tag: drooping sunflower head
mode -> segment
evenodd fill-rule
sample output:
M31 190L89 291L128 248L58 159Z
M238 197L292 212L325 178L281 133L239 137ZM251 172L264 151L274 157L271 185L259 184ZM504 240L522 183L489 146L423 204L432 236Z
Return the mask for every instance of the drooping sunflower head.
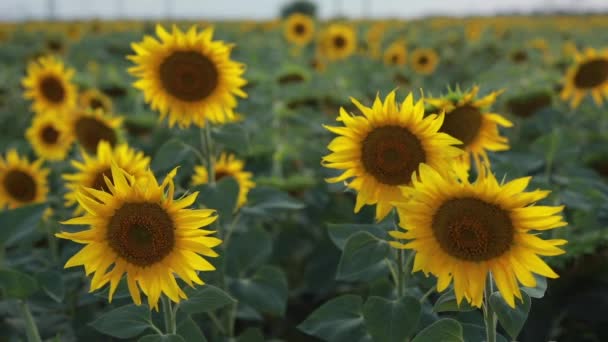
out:
M405 42L401 41L396 41L391 44L386 50L384 54L384 64L391 66L402 66L407 64L407 50L405 44Z
M137 65L128 70L139 79L133 85L143 91L146 100L154 110L160 111L162 120L166 115L170 126L177 124L181 127L188 127L193 124L203 127L207 120L213 123L222 123L231 118L237 103L235 96L246 97L246 93L241 89L247 82L241 77L244 72L244 65L230 59L232 45L212 40L214 28L210 27L199 33L194 25L187 32L183 32L175 26L170 34L161 26L157 24L156 31L160 41L147 35L142 42L131 44L136 54L127 57Z
M214 164L214 178L216 182L226 177L231 177L235 179L239 186L239 192L238 196L237 207L242 207L246 202L249 191L255 187L255 183L252 180L253 174L244 170L245 163L242 160L236 159L234 155L222 153L216 160ZM196 166L194 170L195 172L192 178L192 185L199 185L208 183L209 177L206 166Z
M176 275L189 285L203 284L197 273L201 271L210 271L216 269L203 257L216 257L217 253L211 249L220 244L221 240L210 236L214 231L200 229L215 221L218 217L212 209L186 209L198 198L196 192L179 199L174 199L174 178L176 169L167 175L160 185L149 169L140 182L113 163L110 171L112 182L107 176L104 180L108 191L100 191L93 188L82 188L77 195L78 202L87 211L85 215L68 220L63 224L88 225L88 229L78 232L62 232L55 235L60 238L68 239L86 246L66 262L65 267L84 266L87 275L92 274L90 290L94 291L109 283L109 300L110 302L119 283L125 273L129 292L135 304L141 305L141 290L147 297L149 306L158 310L158 301L162 293L176 303L187 297L176 281Z
M334 23L336 24L331 24L325 29L321 35L319 43L319 53L325 58L331 61L346 59L356 51L357 47L357 39L355 30L352 26L344 24Z
M573 66L569 68L565 76L565 85L560 95L563 100L570 100L570 105L574 108L578 107L584 96L590 93L597 105L601 105L604 98L608 99L608 48L601 51L597 51L591 47L581 53L577 52L575 56L575 62Z
M79 104L81 109L90 110L94 111L98 109L105 113L109 113L112 112L112 100L106 95L102 92L97 89L88 89L80 94L79 99Z
M392 207L391 203L405 198L399 187L410 185L413 174L417 171L420 164L425 163L444 172L449 171L451 163L463 151L453 146L459 143L457 139L438 131L444 120L444 114L424 116L424 100L419 100L415 104L411 92L400 105L395 103L395 92L393 91L386 98L384 102L377 97L372 107L366 107L356 100L351 99L362 115L349 114L342 107L337 120L344 126L324 126L330 131L339 135L327 146L332 153L323 158L323 166L344 171L341 175L327 180L329 182L340 182L350 180L347 186L357 191L355 212L359 211L363 205L376 205L376 219L381 220L388 214Z
M45 201L48 191L47 178L50 171L42 166L43 160L39 159L34 162L30 163L26 157L20 157L16 150L12 149L6 153L6 158L0 157L0 208L14 208L26 205Z
M106 183L105 178L112 182L111 164L114 163L120 168L129 173L134 179L138 179L144 176L149 166L150 158L139 152L131 148L127 144L123 144L113 147L108 141L101 141L96 148L96 154L90 156L87 152L83 151L82 156L82 161L72 159L71 164L77 171L72 174L64 174L62 178L66 181L65 186L69 191L64 195L66 207L70 207L78 203L79 189L83 187L91 188L101 191L109 192L109 188ZM77 206L76 213L83 213L83 208Z
M36 61L29 63L27 70L27 76L21 81L25 89L24 98L33 100L32 108L35 112L40 113L52 111L62 114L73 108L76 103L76 87L72 84L71 80L75 72L73 69L65 67L63 63L55 57L39 57Z
M435 70L439 62L439 57L435 50L428 48L419 48L412 51L411 57L411 65L415 72L420 74L427 75L432 74Z
M307 45L314 37L314 22L312 18L304 14L298 13L294 13L289 16L286 20L284 26L284 36L287 41L296 45L301 46Z
M97 152L98 146L101 141L107 141L111 146L115 146L119 140L119 131L122 125L123 117L115 117L108 113L104 113L101 109L93 110L79 110L75 111L70 119L71 128L76 139L80 146L88 153L93 154Z
M515 298L522 298L518 282L527 287L536 287L536 282L532 272L552 279L558 276L538 257L558 255L565 252L557 246L565 244L565 240L556 239L544 240L530 231L543 231L567 225L559 214L564 206L536 206L532 204L548 196L549 191L536 190L531 192L524 192L531 178L520 178L501 185L490 172L481 172L475 182L469 182L466 174L457 177L445 177L424 164L413 182L414 191L410 201L398 205L400 226L407 231L393 231L389 234L398 241L389 242L395 248L412 249L416 252L412 271L422 271L426 274L431 273L437 277L437 291L444 291L453 280L458 303L465 299L474 306L481 307L487 274L491 274L502 296L511 307L515 306Z
M44 114L38 114L34 116L31 126L26 132L26 138L32 146L36 154L40 157L47 160L56 161L64 160L72 145L74 138L69 125L64 121L59 119L53 114L48 113Z
M439 131L449 134L462 142L459 146L467 153L460 156L457 161L467 169L471 166L470 157L472 156L478 171L482 165L489 166L489 159L486 151L501 151L509 149L508 139L500 134L497 126L511 127L512 123L499 114L490 112L490 108L503 91L496 91L489 94L484 97L478 98L479 86L474 86L471 90L464 92L457 89L440 98L427 98L426 102L430 105L429 111L434 113L445 112L445 118Z

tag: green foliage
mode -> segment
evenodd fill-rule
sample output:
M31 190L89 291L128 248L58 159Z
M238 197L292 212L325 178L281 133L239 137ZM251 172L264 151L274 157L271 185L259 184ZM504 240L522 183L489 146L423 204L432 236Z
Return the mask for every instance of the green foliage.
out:
M40 288L35 278L27 274L15 270L5 269L0 269L0 288L2 291L3 297L24 299L35 293Z
M47 204L34 204L10 210L5 210L0 212L0 225L3 229L0 229L0 246L10 246L31 234L35 231L39 224Z
M464 342L463 331L462 325L457 320L446 318L437 321L420 332L411 342L432 342L436 341L449 342Z
M378 238L367 232L362 231L350 236L346 241L343 253L338 266L337 278L340 280L347 280L351 281L376 279L382 273L386 273L388 270L385 259L389 256L389 247L387 242Z
M372 337L374 341L382 342L405 341L409 335L411 336L418 324L421 311L421 307L418 298L407 296L397 300L389 300L379 297L372 296L368 298L363 307L363 313L368 332Z
M180 310L190 314L209 312L237 302L231 296L222 290L212 285L205 285L201 286L198 286L194 288L186 288L185 292L189 298L180 303Z
M490 305L496 314L501 325L513 340L516 340L528 316L531 305L531 299L526 293L522 293L523 302L516 300L516 307L512 308L506 303L499 292L494 292L490 297Z
M139 306L133 304L129 304L112 310L103 314L90 324L93 328L107 335L119 338L131 338L137 336L151 327L151 319L149 307L143 305Z

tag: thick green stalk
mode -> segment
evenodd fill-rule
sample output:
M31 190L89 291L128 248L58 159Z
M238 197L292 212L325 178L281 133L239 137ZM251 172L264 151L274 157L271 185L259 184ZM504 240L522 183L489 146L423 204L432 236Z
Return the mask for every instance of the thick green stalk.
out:
M490 296L492 295L493 291L492 277L490 273L488 275L485 287L483 308L484 314L484 320L486 331L486 342L496 342L497 335L496 330L497 317L491 307L490 302Z
M166 334L176 334L176 312L173 310L171 301L166 295L161 296L163 314Z
M201 140L203 140L204 149L205 149L206 164L208 176L208 184L215 185L215 170L214 166L215 158L213 150L213 143L211 133L211 123L207 121L203 129L201 129Z

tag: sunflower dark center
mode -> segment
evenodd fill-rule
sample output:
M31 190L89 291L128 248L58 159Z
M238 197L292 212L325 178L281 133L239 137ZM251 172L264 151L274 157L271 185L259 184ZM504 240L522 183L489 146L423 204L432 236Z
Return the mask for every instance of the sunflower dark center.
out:
M44 97L49 101L55 103L59 103L63 101L65 97L65 90L62 84L56 77L52 76L48 76L43 78L40 84L40 89Z
M369 173L378 181L384 184L391 185L400 185L409 183L413 172L417 170L420 163L426 162L426 155L419 139L406 128L398 126L384 126L375 129L369 133L362 143L361 157L364 168Z
M58 140L60 133L60 132L50 125L46 125L41 131L40 135L43 141L47 144L51 145L55 144Z
M305 25L301 23L297 23L294 27L294 32L298 35L303 35L307 30Z
M131 264L143 267L150 266L160 261L173 250L175 243L175 229L173 220L162 207L154 203L125 203L115 211L108 224L107 237L110 247L121 257Z
M36 184L33 178L27 173L22 171L16 170L11 170L5 175L3 184L5 189L10 196L15 199L21 202L30 202L34 200L36 196Z
M92 109L105 109L105 105L104 104L100 99L94 98L92 99L91 99L89 103L89 107Z
M176 51L167 57L160 65L160 80L165 90L173 96L181 100L189 102L193 102L201 100L211 95L218 85L219 79L219 73L214 63L207 57L198 52L192 51Z
M603 59L599 58L597 59L591 60L584 63L579 66L575 75L574 79L574 83L577 88L593 88L598 86L607 81L608 81L608 59Z
M521 63L526 61L528 58L527 53L524 51L516 51L512 56L512 60L517 63Z
M395 54L392 54L392 55L390 59L392 64L398 64L399 62L399 55Z
M333 43L336 48L340 49L346 46L346 39L342 36L338 35L333 38Z
M514 228L508 213L499 207L476 198L460 198L447 201L437 210L432 219L432 231L441 248L450 255L458 259L477 262L484 261L500 256L510 249L514 238Z
M218 171L220 172L215 172L215 180L216 182L228 176L232 176L228 173L223 171Z
M429 58L427 56L423 55L418 58L418 64L423 66L429 63Z
M49 49L50 50L56 52L61 51L63 47L63 44L59 41L55 40L51 40L47 42L47 46Z
M103 122L94 118L88 117L84 117L77 120L74 127L77 139L86 151L92 154L96 153L97 146L101 140L105 140L112 146L116 145L117 139L116 132L110 127L109 127Z
M93 181L91 185L92 188L109 193L110 191L105 181L105 177L107 177L112 183L113 181L112 174L110 168L107 168L102 170L98 172Z
M478 136L482 121L482 115L477 107L469 105L465 105L457 108L445 115L444 122L440 130L440 131L448 134L463 142L462 147L468 146Z

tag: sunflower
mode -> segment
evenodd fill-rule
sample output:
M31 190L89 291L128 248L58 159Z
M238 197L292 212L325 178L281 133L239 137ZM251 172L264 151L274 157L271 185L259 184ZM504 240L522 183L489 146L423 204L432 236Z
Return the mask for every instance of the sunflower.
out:
M230 59L231 45L212 40L213 28L210 27L199 33L193 25L185 34L174 25L172 33L168 33L162 26L156 25L156 32L161 41L147 35L142 42L131 44L136 54L127 57L137 65L128 71L139 79L133 85L144 92L145 100L150 103L152 108L161 112L161 119L168 115L169 126L177 124L181 127L188 127L193 123L199 126L204 126L207 120L214 123L223 123L234 115L233 110L237 104L235 96L246 97L246 93L240 88L247 83L241 76L245 66Z
M503 91L495 91L482 98L477 98L479 87L475 86L469 91L464 93L458 89L440 98L427 98L426 102L430 105L429 112L445 112L445 119L439 131L449 134L462 142L459 147L463 149L466 153L458 157L457 162L468 170L471 164L472 155L476 166L479 171L482 165L491 165L486 151L502 151L509 150L508 139L499 133L498 126L511 127L512 123L498 113L491 113L489 109Z
M65 263L65 267L84 265L86 275L93 274L89 290L94 291L109 283L109 298L110 302L122 276L126 273L128 289L135 304L141 305L140 289L147 297L149 306L157 310L159 297L164 294L176 303L187 297L176 282L175 274L190 286L203 283L196 271L210 271L216 269L202 256L215 258L218 254L211 249L220 244L222 240L210 236L214 231L199 229L213 223L217 218L215 211L208 209L185 209L195 202L198 192L174 201L174 178L176 169L169 173L160 186L150 169L139 182L115 164L111 165L112 182L106 177L105 182L109 192L101 191L91 188L82 188L77 195L78 202L88 212L83 216L70 219L63 224L90 225L89 229L73 233L63 231L55 236L87 245Z
M604 97L608 99L608 48L601 51L597 51L592 48L588 48L582 53L577 52L575 56L575 64L567 72L565 78L565 85L560 95L563 100L571 100L570 104L574 109L579 105L583 98L587 93L591 94L596 104L601 105Z
M357 40L356 33L353 27L345 24L330 24L321 35L319 46L319 51L322 56L331 61L346 59L356 51L357 47Z
M366 107L355 99L351 99L354 104L364 115L355 117L342 108L337 120L345 125L340 127L324 126L330 131L339 135L327 146L332 153L323 158L324 167L345 170L340 176L327 179L328 182L340 182L355 178L346 185L358 192L354 211L358 212L365 204L376 205L376 219L381 220L388 214L394 201L405 200L399 186L409 186L413 174L421 163L426 163L440 170L449 170L451 161L463 152L454 146L460 142L447 134L438 132L444 120L443 114L424 116L424 100L418 100L415 105L411 92L399 107L395 102L394 90L386 98L384 103L377 96L371 108Z
M29 162L26 157L20 157L16 150L12 149L7 152L5 159L0 156L0 208L8 207L14 208L26 205L45 201L48 191L47 178L49 173L48 169L42 167L43 160L39 159L32 163Z
M99 109L103 112L107 113L112 112L112 100L106 95L100 91L96 89L90 89L83 92L79 95L79 104L82 109L86 109L95 110Z
M414 49L411 56L412 69L413 68L415 72L425 75L432 74L435 70L439 62L439 57L437 53L433 49L423 48Z
M68 190L64 197L66 207L70 207L78 202L78 190L83 187L92 188L101 191L109 192L109 188L106 185L104 178L108 178L112 182L111 165L113 162L119 167L127 172L136 179L144 177L149 166L150 158L145 156L142 152L137 152L124 143L113 148L107 141L101 141L97 146L96 151L96 155L92 156L83 151L82 155L83 161L72 160L71 164L78 172L71 174L64 174L63 178L66 182L65 186ZM82 209L78 207L75 213L81 213Z
M56 116L49 113L45 114L38 114L33 118L31 126L26 132L26 137L32 146L36 154L40 157L48 160L57 161L64 160L72 145L73 137L70 127L62 120L58 120Z
M241 207L247 202L247 195L251 189L255 187L255 183L251 179L253 175L251 172L244 171L244 161L236 159L234 155L222 153L218 159L214 162L214 178L216 182L225 177L233 177L239 185L239 192L238 196L237 207ZM196 166L194 170L195 172L192 178L192 185L206 184L208 181L208 174L206 166Z
M27 69L27 76L22 80L22 84L25 89L24 98L29 99L33 99L32 109L38 113L50 111L54 111L58 113L63 113L71 109L76 104L76 87L70 82L75 72L70 68L66 68L60 60L52 56L50 57L40 57L34 62L30 62Z
M123 121L123 117L116 117L112 116L108 113L103 113L100 108L94 111L88 110L81 110L75 111L71 119L71 127L78 142L85 151L92 154L96 152L100 141L107 141L111 146L115 146L119 139L118 131L120 130Z
M402 66L407 64L407 50L404 41L396 41L391 44L386 50L384 54L384 63L387 65L398 66Z
M544 240L530 230L547 230L567 225L559 214L564 206L534 206L533 204L547 196L549 191L536 190L531 192L523 192L532 177L521 178L500 185L493 174L481 171L475 183L469 182L466 174L457 177L445 177L426 165L421 165L418 178L414 176L413 183L414 193L407 203L397 204L401 227L407 232L393 231L389 234L396 239L406 239L411 241L390 241L394 248L416 250L413 272L421 270L426 274L431 273L437 277L437 291L444 291L453 280L458 305L464 298L473 305L481 308L486 277L490 271L502 296L511 307L515 306L514 297L522 299L518 282L527 287L536 287L536 282L532 272L552 279L559 277L538 257L557 255L565 252L556 246L566 244L565 240Z
M314 22L312 18L306 15L299 13L294 13L287 18L285 22L284 35L285 39L289 42L293 43L299 46L303 46L308 44L314 36Z

